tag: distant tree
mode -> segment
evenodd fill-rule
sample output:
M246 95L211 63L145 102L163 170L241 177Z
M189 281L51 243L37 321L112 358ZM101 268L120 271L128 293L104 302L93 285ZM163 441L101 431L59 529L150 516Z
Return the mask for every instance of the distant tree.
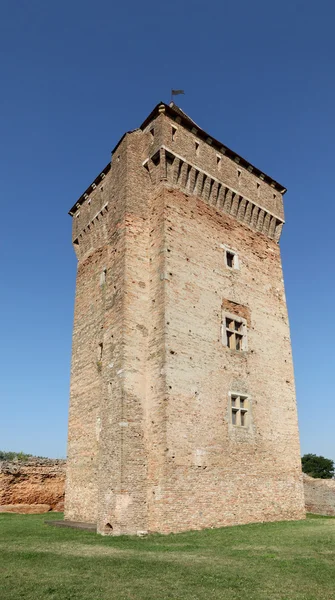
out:
M7 461L18 460L22 461L27 460L33 456L20 451L22 452L1 451L0 449L0 460Z
M333 478L335 470L334 461L326 458L322 456L318 456L314 454L305 454L302 458L302 468L303 472L310 476L314 478L329 479Z

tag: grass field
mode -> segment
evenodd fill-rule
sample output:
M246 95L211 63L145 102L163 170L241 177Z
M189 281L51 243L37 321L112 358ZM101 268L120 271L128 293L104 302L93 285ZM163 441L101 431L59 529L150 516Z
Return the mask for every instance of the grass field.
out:
M164 536L154 535L145 538L127 537L102 537L90 532L50 527L43 523L47 515L24 515L0 514L0 600L73 600L164 600L169 599L188 600L237 599L260 600L335 600L335 519L310 517L306 521L257 524ZM58 514L50 514L47 518L60 518Z

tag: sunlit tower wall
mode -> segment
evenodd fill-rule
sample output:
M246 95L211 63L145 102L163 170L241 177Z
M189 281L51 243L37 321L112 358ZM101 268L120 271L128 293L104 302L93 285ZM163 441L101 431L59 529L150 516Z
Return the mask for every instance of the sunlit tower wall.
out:
M111 160L69 212L73 220L73 245L78 259L72 353L65 519L96 524L99 533L116 535L144 532L171 532L254 522L305 518L292 353L279 244L284 219L283 204L284 187L204 131L176 105L158 104L139 128L124 135L114 149Z

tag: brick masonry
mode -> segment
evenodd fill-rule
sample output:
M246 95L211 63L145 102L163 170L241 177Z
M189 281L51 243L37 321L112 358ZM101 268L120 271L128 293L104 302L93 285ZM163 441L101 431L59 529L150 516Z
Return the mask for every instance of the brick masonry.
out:
M280 253L278 243L284 219L282 193L285 189L208 136L177 108L160 104L140 128L124 136L112 153L112 161L70 211L73 218L73 243L78 259L71 378L65 519L97 523L98 532L106 534L137 533L141 531L170 532L252 522L305 518L292 355ZM246 320L247 349L240 353L223 345L222 325L226 312ZM230 394L235 392L247 396L248 414L246 427L232 425ZM230 269L225 262L225 247L238 255L238 269Z
M316 479L304 474L303 477L306 511L311 513L331 516L335 516L335 479Z

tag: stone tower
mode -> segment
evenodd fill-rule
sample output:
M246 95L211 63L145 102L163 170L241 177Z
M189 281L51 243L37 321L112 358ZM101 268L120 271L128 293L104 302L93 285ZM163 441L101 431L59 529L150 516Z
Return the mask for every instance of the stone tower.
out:
M243 523L304 518L304 508L295 391L289 327L278 241L284 221L283 186L202 130L176 104L158 104L139 129L126 133L115 147L110 161L70 211L73 221L73 245L78 258L71 380L65 520L97 523L97 532L118 535L145 531L165 533Z

